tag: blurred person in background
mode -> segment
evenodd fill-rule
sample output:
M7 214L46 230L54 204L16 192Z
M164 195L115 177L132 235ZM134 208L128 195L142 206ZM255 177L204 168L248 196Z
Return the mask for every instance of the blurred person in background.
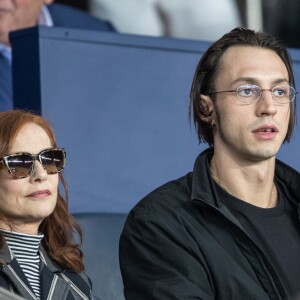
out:
M215 40L228 31L235 27L242 25L240 14L235 0L170 0L116 0L112 1L106 0L90 0L90 11L97 16L111 20L120 32L127 33L155 36L170 36L180 38L198 39L211 41Z
M108 0L90 0L90 9L91 13L99 17L108 19L112 21L119 32L143 35L158 36L164 35L165 31L164 24L159 13L157 5L157 0L116 0L112 1Z
M26 28L38 25L49 26L73 28L91 30L96 30L110 32L115 32L114 28L110 22L104 21L90 15L80 10L61 4L53 4L53 0L1 0L0 3L0 111L5 111L13 108L11 63L12 53L9 38L9 32Z
M83 256L80 247L73 239L73 234L77 232L81 240L81 229L69 212L66 185L63 174L66 161L65 149L57 147L53 130L48 122L40 116L21 111L0 112L0 233L0 287L8 290L27 299L77 300L82 299L92 299L90 279L84 274ZM60 192L58 186L60 180L65 190L64 197Z
M300 0L287 0L283 1L279 0L262 0L263 12L263 26L265 31L280 38L288 47L295 48L300 48L300 28L299 24L300 6Z

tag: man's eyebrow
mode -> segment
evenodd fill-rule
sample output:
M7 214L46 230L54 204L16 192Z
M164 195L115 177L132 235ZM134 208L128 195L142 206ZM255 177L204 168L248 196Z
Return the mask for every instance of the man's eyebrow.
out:
M278 79L273 82L275 85L284 83L288 83L289 85L289 81L285 78L281 78L283 79Z
M259 85L260 83L261 82L257 79L253 77L240 77L236 79L231 83L234 84L240 82L246 82L252 84ZM276 85L284 83L288 83L289 85L289 81L285 78L279 78L273 81L272 80L272 85Z
M245 82L253 84L258 84L258 80L252 77L240 77L236 79L231 83L234 84L240 82Z

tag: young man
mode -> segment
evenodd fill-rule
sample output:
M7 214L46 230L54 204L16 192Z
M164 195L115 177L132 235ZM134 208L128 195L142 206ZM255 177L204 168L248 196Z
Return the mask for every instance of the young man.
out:
M295 85L289 54L279 41L269 35L242 28L236 28L213 44L202 57L197 68L191 90L191 111L200 141L206 142L211 146L196 159L193 172L162 186L143 199L129 214L120 241L120 261L126 299L183 299L296 299L300 292L300 231L298 209L300 198L300 174L275 158L280 146L291 138L295 123Z
M9 38L9 33L12 31L30 27L38 25L63 27L92 30L115 32L115 30L109 22L98 19L82 11L60 4L52 4L53 0L0 0L0 111L5 111L13 108L12 91L11 56L11 50Z

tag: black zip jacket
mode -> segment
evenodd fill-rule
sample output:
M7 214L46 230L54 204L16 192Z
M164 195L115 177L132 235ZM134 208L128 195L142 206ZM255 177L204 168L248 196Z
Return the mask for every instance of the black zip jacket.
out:
M254 242L231 212L218 200L209 169L209 162L212 156L212 150L208 150L199 155L195 163L193 172L160 187L141 200L129 214L120 239L120 263L124 286L124 292L127 300L154 299L165 300L188 299L251 299L255 300L278 299L288 299L287 295L282 283L276 271L260 248ZM300 185L300 174L292 168L277 160L275 172L276 180L283 182L286 187L285 193L289 193L289 197L295 200L299 209Z

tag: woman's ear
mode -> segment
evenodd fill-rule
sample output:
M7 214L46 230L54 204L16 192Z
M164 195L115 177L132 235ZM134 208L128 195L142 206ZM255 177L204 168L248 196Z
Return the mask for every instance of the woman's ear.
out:
M199 112L201 120L208 123L212 123L213 119L212 117L214 110L214 104L210 96L200 94L199 108Z

